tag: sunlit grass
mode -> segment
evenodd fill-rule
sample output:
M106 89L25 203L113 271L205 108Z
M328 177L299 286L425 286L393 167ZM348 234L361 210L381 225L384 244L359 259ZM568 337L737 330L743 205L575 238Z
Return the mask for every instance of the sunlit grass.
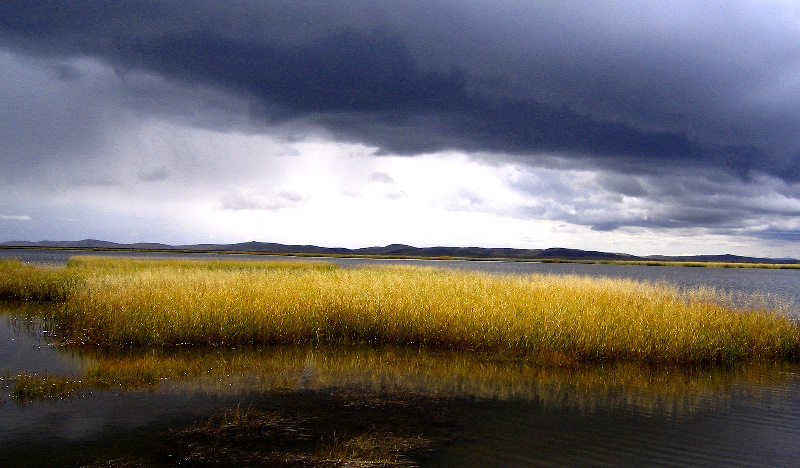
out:
M548 361L630 360L652 362L725 362L749 359L780 359L800 357L800 331L785 318L765 309L733 310L719 293L707 289L681 290L668 284L569 276L535 275L503 275L413 267L382 267L340 269L324 264L285 262L222 262L135 260L77 258L60 271L13 264L0 270L4 291L41 281L64 293L64 305L52 317L61 341L111 347L288 343L347 344L368 343L470 350Z

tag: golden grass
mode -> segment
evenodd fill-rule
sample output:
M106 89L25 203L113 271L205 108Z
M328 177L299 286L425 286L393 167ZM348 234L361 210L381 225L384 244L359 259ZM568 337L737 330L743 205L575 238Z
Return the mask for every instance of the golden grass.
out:
M575 276L505 275L411 267L381 267L342 269L316 264L242 262L233 266L225 262L159 261L79 258L62 270L37 269L45 279L60 273L68 278L64 305L52 316L62 341L113 347L140 346L211 345L234 346L259 343L386 344L471 350L532 359L566 361L628 360L652 362L724 362L752 359L795 359L800 357L800 331L786 319L767 310L734 311L717 293L703 288L684 292L672 286L620 279L600 279ZM2 283L25 283L36 277L27 266L1 269Z

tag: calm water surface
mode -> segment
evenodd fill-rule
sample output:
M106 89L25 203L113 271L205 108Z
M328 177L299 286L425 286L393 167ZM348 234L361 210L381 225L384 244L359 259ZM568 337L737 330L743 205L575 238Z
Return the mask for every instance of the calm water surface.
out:
M421 419L417 404L397 405L410 395L429 400L423 420L438 421L435 434L446 434L414 460L421 467L557 467L681 466L800 467L800 366L793 364L754 364L723 368L701 368L610 365L571 369L539 368L522 363L496 362L462 353L393 349L323 349L272 347L232 350L188 350L111 354L57 347L48 340L47 326L27 318L19 306L4 305L0 315L0 466L41 467L73 466L116 459L133 459L168 449L169 435L220 411L239 406L273 409L323 424L326 418L336 422L339 410L321 411L332 395L347 395L343 408L400 408L405 417ZM447 261L413 261L418 264L518 273L538 272L664 280L684 286L708 285L741 292L762 291L788 299L798 298L800 271ZM175 369L148 385L106 389L88 386L75 396L27 402L11 396L20 374L50 375L79 381L98 369L112 368L123 374L144 368L165 369ZM60 263L76 252L17 251L25 261ZM343 266L375 262L370 260L332 259Z

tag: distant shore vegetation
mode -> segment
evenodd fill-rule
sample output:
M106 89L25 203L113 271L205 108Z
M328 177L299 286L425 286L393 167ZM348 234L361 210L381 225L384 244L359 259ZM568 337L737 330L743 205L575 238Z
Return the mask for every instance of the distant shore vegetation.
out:
M332 345L366 344L455 349L551 363L622 361L662 363L701 363L800 358L800 330L791 321L754 297L744 311L719 292L708 288L681 289L670 284L566 275L506 275L406 266L377 266L341 269L330 263L306 261L247 262L183 260L141 260L83 256L71 258L64 267L36 266L13 260L0 262L0 298L53 304L45 315L61 343L107 347L237 346L255 344L309 344Z
M636 258L632 259L613 258L571 257L533 256L503 256L497 257L480 255L462 256L455 253L445 254L354 253L271 251L255 250L174 248L118 247L77 247L22 245L0 245L0 259L4 249L15 250L42 250L100 252L139 253L162 254L207 254L232 255L248 255L270 257L325 258L342 258L432 260L492 261L547 263L608 264L615 265L663 266L686 267L734 268L779 269L800 269L800 263L792 260L770 262L758 261L759 259L728 261Z
M729 262L707 261L689 261L663 260L593 260L589 261L582 261L577 263L624 265L657 266L690 267L701 268L741 268L745 269L749 268L756 269L800 269L800 264L794 263L774 263L752 262ZM553 263L559 261L551 261L543 260L544 263Z

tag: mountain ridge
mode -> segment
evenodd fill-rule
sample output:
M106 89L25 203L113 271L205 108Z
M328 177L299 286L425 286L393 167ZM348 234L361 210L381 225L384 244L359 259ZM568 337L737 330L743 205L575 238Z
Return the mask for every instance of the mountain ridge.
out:
M133 243L125 244L95 239L85 239L77 241L9 241L0 243L1 248L104 249L167 251L232 252L246 252L270 254L339 255L401 257L489 259L534 260L607 260L630 261L688 261L744 263L800 263L800 260L792 258L775 258L740 256L731 254L711 255L674 256L657 255L639 256L628 254L556 247L541 249L532 249L440 246L432 247L418 247L402 244L393 244L352 249L341 247L321 247L313 245L298 245L253 241L229 244L199 244L171 245L159 243Z

